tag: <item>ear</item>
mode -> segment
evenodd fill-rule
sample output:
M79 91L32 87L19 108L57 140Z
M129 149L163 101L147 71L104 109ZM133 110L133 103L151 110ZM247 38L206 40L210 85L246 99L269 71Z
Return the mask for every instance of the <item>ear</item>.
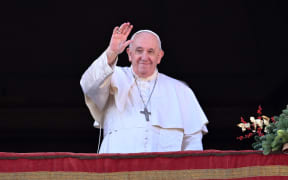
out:
M164 55L164 51L162 50L161 50L158 56L157 64L161 64L160 63Z
M128 57L130 63L131 61L131 52L130 48L127 48L126 50Z

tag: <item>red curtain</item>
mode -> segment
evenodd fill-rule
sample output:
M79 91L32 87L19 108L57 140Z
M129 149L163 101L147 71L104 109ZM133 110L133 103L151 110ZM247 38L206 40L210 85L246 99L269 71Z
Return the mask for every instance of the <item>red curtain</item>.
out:
M136 180L143 179L147 180L152 179L170 180L175 179L229 179L235 179L239 180L246 179L288 179L288 155L280 153L274 153L266 156L260 151L228 151L206 150L204 151L165 152L163 153L145 153L123 154L100 154L66 153L0 153L0 179L46 179L85 179L123 179Z

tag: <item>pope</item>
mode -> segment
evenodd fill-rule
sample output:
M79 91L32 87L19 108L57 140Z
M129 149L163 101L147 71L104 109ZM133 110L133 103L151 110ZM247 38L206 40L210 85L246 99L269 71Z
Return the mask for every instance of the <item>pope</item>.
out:
M84 93L85 101L94 119L94 127L104 129L104 136L99 153L127 153L150 152L180 151L187 150L203 150L202 140L203 134L208 132L206 125L208 122L207 118L195 96L192 90L183 82L170 77L159 72L157 67L160 63L164 55L161 45L161 41L158 35L154 32L150 30L140 30L134 33L130 40L128 38L134 26L128 22L115 27L112 34L108 48L89 66L82 76L80 84ZM131 62L131 67L117 67L118 55L124 52L125 48L127 53L129 62Z

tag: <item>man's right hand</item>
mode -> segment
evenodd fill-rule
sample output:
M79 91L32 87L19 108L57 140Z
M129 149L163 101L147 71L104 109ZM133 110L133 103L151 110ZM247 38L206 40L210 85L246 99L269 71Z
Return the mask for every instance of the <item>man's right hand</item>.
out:
M130 25L129 21L128 23L123 23L120 27L116 26L113 31L113 33L110 41L109 46L106 52L107 54L108 63L111 67L113 65L118 55L122 53L125 49L131 42L131 40L127 40L127 38L131 31L133 27L133 25Z

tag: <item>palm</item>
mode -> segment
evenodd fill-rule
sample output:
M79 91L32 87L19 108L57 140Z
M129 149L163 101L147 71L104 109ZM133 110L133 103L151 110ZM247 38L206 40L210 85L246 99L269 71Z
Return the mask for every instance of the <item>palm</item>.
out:
M122 34L113 33L112 38L111 36L110 47L112 51L117 53L118 54L122 53L123 52L125 48L124 46L124 42L125 42L127 38L124 38L126 37Z
M109 47L114 53L121 54L128 45L129 45L130 41L129 39L127 42L127 38L130 33L133 26L128 23L124 23L119 27L121 28L117 27L114 28L112 36L110 42Z

